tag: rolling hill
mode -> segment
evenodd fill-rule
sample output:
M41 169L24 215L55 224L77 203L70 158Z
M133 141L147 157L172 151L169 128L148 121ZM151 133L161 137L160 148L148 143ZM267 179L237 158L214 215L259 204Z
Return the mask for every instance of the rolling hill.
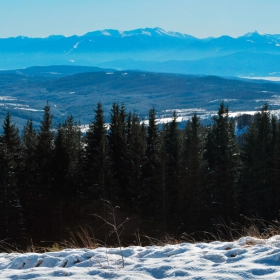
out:
M10 71L0 71L0 89L1 93L0 122L2 122L7 110L11 112L14 121L22 127L31 116L37 126L41 120L43 107L49 102L57 124L65 119L68 115L72 114L76 120L86 125L92 121L94 114L94 108L99 100L103 105L106 116L106 121L109 121L110 110L113 102L124 103L129 111L136 111L143 119L147 116L148 110L154 107L157 111L159 118L169 118L175 108L182 120L186 120L196 112L204 119L217 111L219 105L222 100L229 105L230 111L239 112L258 110L267 101L271 109L276 110L280 109L280 84L271 82L222 78L214 76L171 74L139 71L119 71L107 69L88 68L69 66L50 66L48 67L32 68Z

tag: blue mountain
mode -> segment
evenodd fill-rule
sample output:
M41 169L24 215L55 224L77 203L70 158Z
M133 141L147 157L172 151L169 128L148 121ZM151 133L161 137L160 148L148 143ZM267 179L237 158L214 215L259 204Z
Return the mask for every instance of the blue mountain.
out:
M260 34L255 31L236 38L225 35L217 38L207 38L201 39L177 32L166 31L160 28L143 28L127 31L122 31L111 29L100 30L87 33L82 36L73 36L67 37L59 35L53 35L46 38L38 38L20 37L0 39L0 70L25 68L31 66L66 65L95 66L113 68L120 70L130 69L190 74L199 74L231 76L269 75L280 72L279 58L280 54L280 35Z

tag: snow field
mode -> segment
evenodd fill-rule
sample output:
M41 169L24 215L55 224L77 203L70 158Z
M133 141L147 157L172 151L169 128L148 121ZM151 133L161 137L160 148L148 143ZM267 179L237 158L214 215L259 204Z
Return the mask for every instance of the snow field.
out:
M265 240L249 237L245 237L233 242L223 242L217 241L209 243L199 243L195 244L185 243L174 245L140 247L134 246L123 248L125 267L121 269L121 257L119 248L107 248L101 247L93 250L87 249L68 249L57 252L50 252L42 254L30 253L21 254L17 253L0 253L0 280L15 279L37 279L41 280L64 279L120 279L124 280L135 279L207 279L280 279L280 234Z

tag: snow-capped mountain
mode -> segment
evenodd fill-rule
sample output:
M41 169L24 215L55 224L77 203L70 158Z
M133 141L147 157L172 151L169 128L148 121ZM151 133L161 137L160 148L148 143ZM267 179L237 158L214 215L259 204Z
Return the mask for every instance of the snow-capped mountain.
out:
M157 27L158 28L142 28L129 31L122 31L111 29L107 29L90 32L85 34L84 36L94 37L103 36L108 36L120 38L132 36L140 36L161 37L171 37L184 38L195 39L195 37L177 32L166 31L161 28Z
M131 69L191 74L202 74L236 76L268 76L272 73L280 73L280 35L261 34L255 31L236 38L225 35L217 38L207 38L201 39L177 32L166 31L158 28L144 28L127 31L122 31L111 29L100 30L87 33L82 36L73 36L67 37L59 35L53 35L46 38L37 38L21 37L0 39L0 69L11 69L22 68L37 65L73 65L96 66L115 68L120 70Z

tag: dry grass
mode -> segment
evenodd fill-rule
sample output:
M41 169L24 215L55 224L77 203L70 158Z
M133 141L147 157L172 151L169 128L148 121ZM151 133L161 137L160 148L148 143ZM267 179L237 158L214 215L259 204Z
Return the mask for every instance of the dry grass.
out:
M21 252L17 245L6 242L9 240L0 240L0 252L4 252L9 253L17 252L19 253Z
M227 223L222 220L216 224L215 232L208 232L206 231L190 233L183 233L179 240L182 242L187 242L192 243L203 242L222 241L220 242L229 241L233 241L237 240L242 237L248 236L260 239L267 239L271 237L276 235L280 235L280 222L276 220L269 222L265 220L258 218L253 217L251 218L241 215L244 220L239 223L232 223L234 222Z
M29 252L36 253L40 253L60 251L66 249L86 248L90 249L94 249L105 245L100 241L95 238L92 229L89 227L80 227L75 233L71 233L69 240L65 240L61 242L41 241L41 245L34 245L31 238L28 243L24 248L24 246L20 246L16 244L10 243L8 239L0 240L0 252L11 253L25 253Z
M92 228L88 226L83 226L85 227L80 226L78 230L74 233L69 234L71 235L69 240L65 240L61 243L59 244L66 248L83 248L94 249L101 246L105 246L105 244L101 241L96 239L94 235L93 230Z
M262 219L254 218L250 218L243 216L245 222L239 223L226 223L223 221L216 225L216 232L214 233L203 231L205 232L195 232L190 234L184 233L178 238L172 235L165 233L159 238L154 238L144 234L140 234L139 228L133 235L136 240L132 243L139 246L145 246L149 245L162 246L169 244L178 244L184 242L192 243L218 241L234 241L242 237L247 236L254 237L260 239L266 239L272 236L280 235L280 222L276 221L268 222ZM106 243L107 237L114 233L117 235L118 245L121 257L122 257L122 246L120 236L122 232L125 221L117 225L114 217L116 208L110 206L113 223L99 216L107 225L111 226L111 230L106 237L104 242L96 239L92 228L88 226L80 227L75 233L71 233L69 240L65 240L62 242L42 242L42 244L52 244L39 246L33 244L32 239L30 239L26 247L21 247L16 244L10 243L8 239L0 240L0 252L11 253L24 253L29 252L40 253L58 251L69 249L83 248L94 249L101 246L108 247ZM124 262L122 264L124 267Z
M34 245L32 239L30 239L28 243L25 247L23 246L18 245L18 244L11 243L10 244L8 239L4 240L0 240L0 252L11 253L42 253L50 251L52 251L53 245L52 247L48 247L44 246Z
M261 219L253 217L254 218L250 218L242 215L244 222L240 223L232 223L234 222L226 223L223 221L216 225L216 233L204 232L205 237L205 241L234 241L242 237L247 236L254 237L260 239L266 239L276 235L280 235L280 223L276 220L271 222Z
M160 237L158 238L154 238L147 235L141 235L142 239L146 240L143 243L152 246L164 246L168 244L174 245L179 244L183 242L181 239L175 238L175 236L171 235L170 236L167 232ZM142 242L140 243L142 244Z

